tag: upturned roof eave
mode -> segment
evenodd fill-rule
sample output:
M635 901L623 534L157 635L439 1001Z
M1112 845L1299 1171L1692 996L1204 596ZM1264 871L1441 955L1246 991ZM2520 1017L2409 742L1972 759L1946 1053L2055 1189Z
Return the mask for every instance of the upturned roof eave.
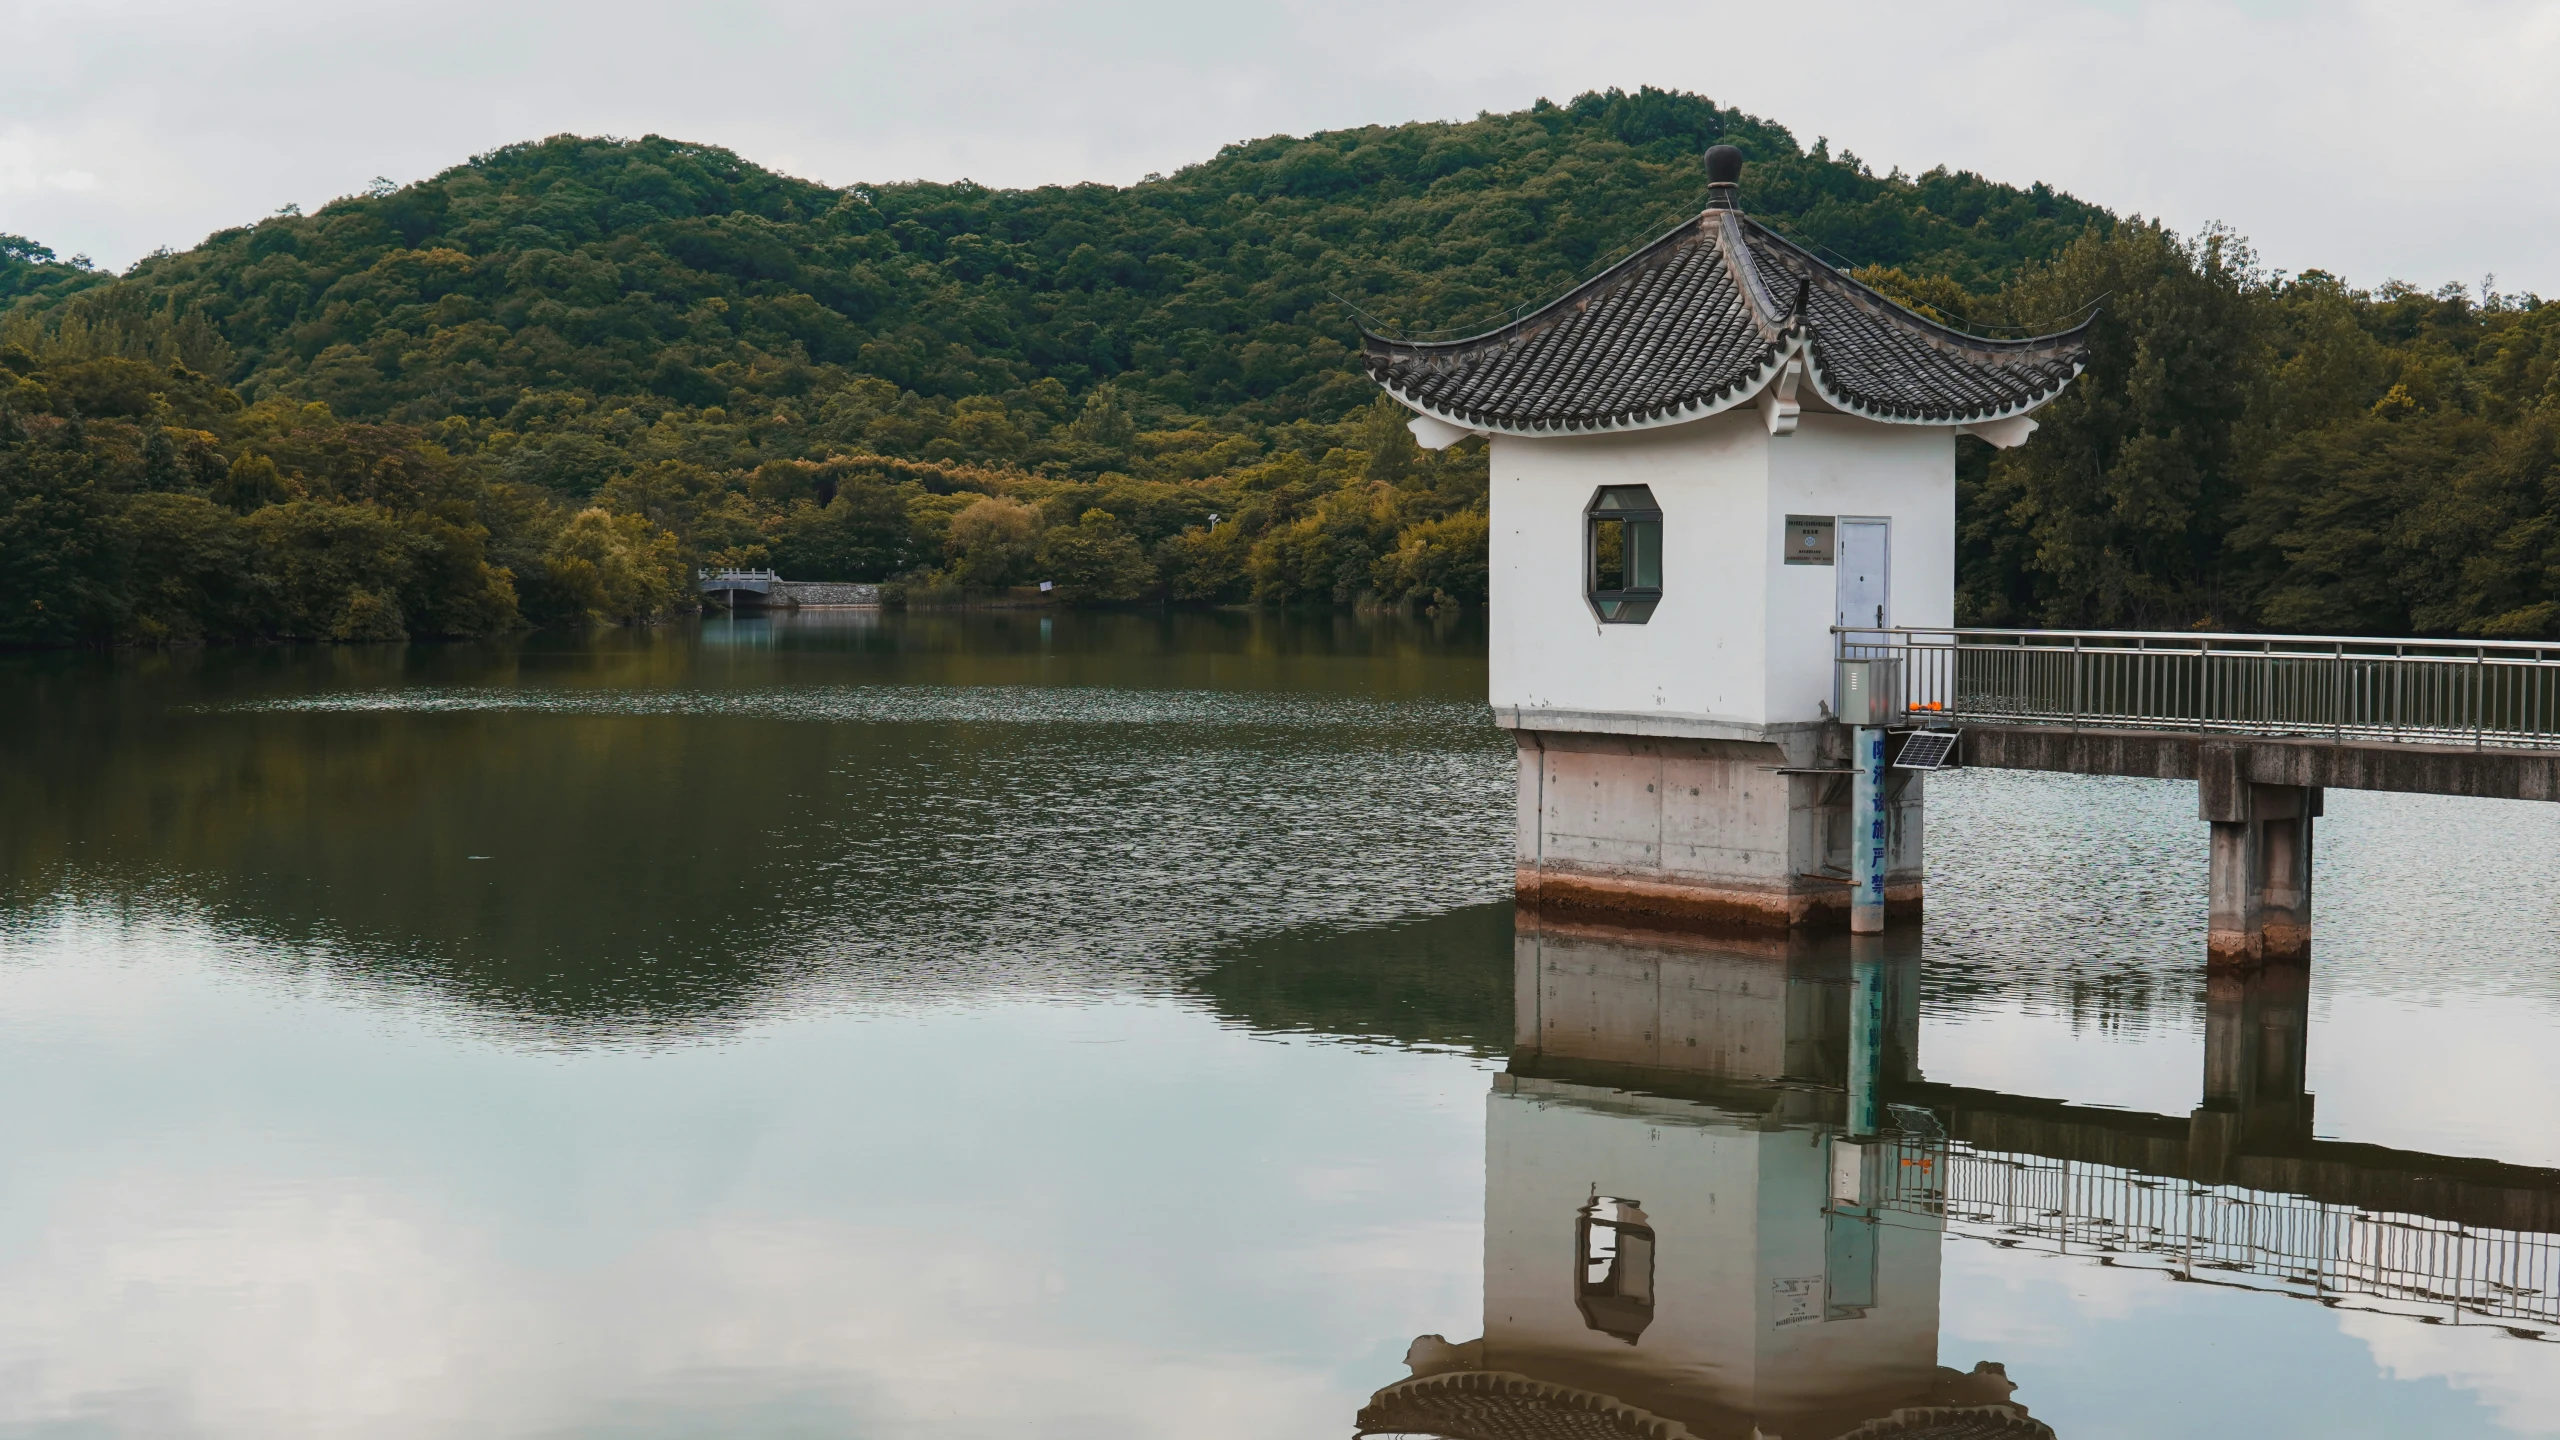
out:
M1471 433L1536 438L1636 431L1693 423L1750 403L1777 378L1786 361L1802 353L1799 343L1772 346L1751 369L1721 391L1638 411L1626 411L1607 416L1539 424L1473 417L1413 396L1382 375L1371 376L1389 396L1410 410Z
M1965 410L1944 409L1912 414L1896 414L1867 403L1836 389L1829 381L1826 367L1820 363L1818 338L1809 349L1806 379L1824 403L1843 413L1878 424L1953 427L1990 424L2030 414L2059 397L2085 368L2085 357L2074 357L2069 373L2048 388L2020 400L2000 406Z
M2096 317L2094 311L2066 329L2037 336L2007 338L1983 336L1928 318L1833 266L1803 246L1765 224L1745 217L1745 223L1764 237L1803 260L1813 274L1850 291L1882 308L1883 317L1934 340L2006 358L2074 345L2085 335Z
M1407 393L1386 376L1372 377L1392 399L1415 413L1474 434L1538 438L1640 431L1698 422L1754 402L1776 379L1788 359L1806 358L1805 377L1825 405L1842 414L1877 424L1949 428L1989 424L2027 415L2053 401L2085 368L2085 359L2074 359L2070 374L2041 393L2010 404L1985 409L1898 414L1873 406L1832 386L1814 345L1800 334L1788 343L1774 348L1727 392L1654 408L1660 413L1632 411L1585 419L1532 425L1457 412Z

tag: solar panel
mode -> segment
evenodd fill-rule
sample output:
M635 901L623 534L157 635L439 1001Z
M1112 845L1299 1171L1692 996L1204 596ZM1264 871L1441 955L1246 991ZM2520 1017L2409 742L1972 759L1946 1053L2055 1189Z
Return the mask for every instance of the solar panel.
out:
M1949 759L1958 737L1958 731L1927 730L1912 733L1905 740L1894 763L1895 768L1932 771L1942 768Z

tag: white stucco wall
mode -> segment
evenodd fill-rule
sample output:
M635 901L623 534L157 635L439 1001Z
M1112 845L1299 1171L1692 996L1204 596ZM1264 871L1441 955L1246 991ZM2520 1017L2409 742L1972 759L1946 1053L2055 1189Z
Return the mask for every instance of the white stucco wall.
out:
M1548 438L1494 437L1491 448L1490 698L1495 707L1707 717L1749 724L1761 715L1765 591L1749 568L1767 497L1767 432L1755 414L1728 414L1690 425L1620 434ZM1584 511L1602 484L1648 484L1664 514L1664 599L1647 624L1601 624L1586 599Z
M1897 624L1946 624L1952 621L1954 524L1953 431L1944 428L1887 426L1836 415L1806 414L1792 436L1770 437L1756 409L1744 409L1687 425L1620 434L1544 438L1494 437L1491 450L1490 703L1535 728L1538 711L1556 712L1553 728L1582 728L1576 716L1623 716L1639 734L1647 721L1743 727L1817 719L1829 697L1836 567L1781 565L1782 528L1789 513L1887 517L1893 522L1890 606ZM1584 512L1598 486L1647 484L1664 512L1664 599L1646 624L1602 624L1586 600Z
M1830 1152L1814 1132L1763 1127L1693 1104L1554 1082L1523 1081L1512 1094L1496 1090L1487 1104L1485 1364L1604 1393L1693 1422L1720 1411L1767 1415L1862 1393L1902 1394L1927 1385L1937 1360L1941 1230L1917 1217L1903 1217L1880 1233L1875 1307L1853 1320L1789 1319L1780 1313L1780 1282L1809 1283L1821 1303ZM1590 1328L1575 1305L1574 1217L1593 1192L1638 1200L1657 1234L1654 1319L1634 1346Z
M1612 1112L1540 1095L1495 1092L1488 1100L1483 1330L1487 1366L1608 1394L1661 1413L1695 1414L1717 1408L1752 1409L1760 1344L1761 1165L1766 1137L1738 1125L1697 1124L1698 1107L1633 1098ZM1655 1315L1635 1347L1589 1327L1576 1304L1576 1218L1593 1192L1639 1201L1658 1235L1654 1266ZM1820 1197L1811 1197L1818 1226Z
M1796 433L1769 444L1769 495L1761 574L1766 580L1768 722L1815 720L1832 696L1831 626L1836 614L1838 567L1784 565L1778 561L1787 514L1830 515L1840 519L1883 517L1890 520L1888 620L1895 625L1944 626L1953 624L1955 541L1954 433L1951 428L1883 425L1841 415L1805 414Z

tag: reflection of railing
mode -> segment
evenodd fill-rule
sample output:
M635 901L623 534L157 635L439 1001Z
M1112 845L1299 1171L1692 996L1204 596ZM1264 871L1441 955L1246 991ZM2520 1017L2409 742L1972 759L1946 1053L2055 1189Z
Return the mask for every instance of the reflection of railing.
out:
M1979 1150L1956 1142L1939 1151L1940 1163L1905 1191L1887 1190L1885 1207L1944 1214L1951 1231L2000 1244L2167 1271L2189 1280L2234 1284L2327 1301L2363 1296L2383 1309L2447 1320L2488 1320L2515 1328L2560 1326L2560 1235L2467 1226L2429 1218L2383 1214L2237 1186L2205 1186L2111 1166Z
M1903 711L1916 721L1942 719L1989 724L2062 725L2474 746L2560 747L2560 645L2158 632L2085 632L1903 627L1886 630L1835 630L1841 658L1900 658Z

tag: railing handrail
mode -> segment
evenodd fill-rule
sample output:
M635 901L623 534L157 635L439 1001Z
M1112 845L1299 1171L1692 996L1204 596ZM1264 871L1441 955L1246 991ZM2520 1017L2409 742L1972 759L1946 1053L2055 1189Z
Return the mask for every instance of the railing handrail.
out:
M1903 635L2049 638L2064 646L2091 641L2172 641L2207 647L2219 642L2263 645L2424 647L2433 650L2460 651L2466 658L2485 652L2533 655L2537 658L2560 650L2560 641L2544 642L2232 632L2034 629L2030 628L1910 626L1833 626L1829 628L1834 635Z
M2416 744L2560 749L2560 642L2433 641L2390 638L2187 632L2028 630L2017 627L1832 626L1839 658L1890 660L1892 670L1876 684L1893 692L1895 712L1928 720L2214 732Z

